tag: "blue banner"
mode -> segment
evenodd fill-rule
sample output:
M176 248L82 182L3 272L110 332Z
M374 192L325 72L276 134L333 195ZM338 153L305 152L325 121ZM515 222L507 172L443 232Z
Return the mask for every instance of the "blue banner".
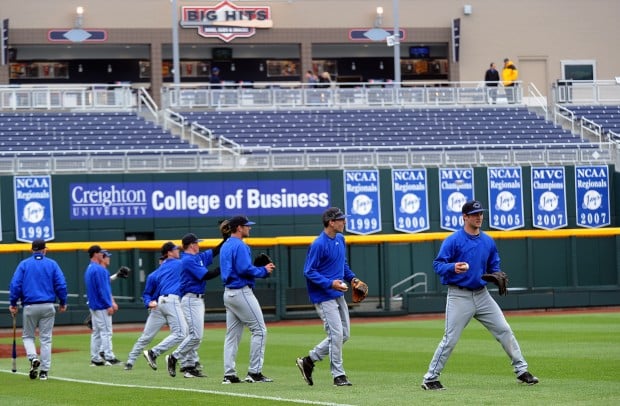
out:
M567 225L566 190L565 181L565 167L531 167L531 174L532 207L533 219L533 227L538 228L551 230L568 226Z
M609 175L607 166L575 166L575 173L576 201L576 220L577 226L589 228L596 228L610 225Z
M15 211L16 241L31 242L38 238L47 241L54 239L51 180L51 176L14 176Z
M168 182L134 183L74 183L70 185L70 219L75 220L101 220L126 218L201 217L205 216L224 217L240 214L251 216L302 215L320 214L330 206L330 180L289 180L256 181Z
M523 183L521 167L488 167L487 171L489 206L489 224L490 228L502 230L512 230L524 227L524 212L523 191L522 187Z
M394 228L395 230L409 233L414 233L430 229L428 201L427 173L425 169L392 169L392 185Z
M374 233L381 231L381 225L379 175L378 169L377 170L344 171L345 201L345 212L348 216L345 230L351 233L364 235Z
M446 230L455 231L463 227L462 207L467 201L474 199L474 183L473 168L468 168L462 169L458 168L448 169L439 169L440 199L440 206L441 228Z

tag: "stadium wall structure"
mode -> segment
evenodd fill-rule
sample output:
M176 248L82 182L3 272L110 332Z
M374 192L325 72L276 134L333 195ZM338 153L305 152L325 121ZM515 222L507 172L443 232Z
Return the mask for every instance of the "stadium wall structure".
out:
M52 177L55 239L48 243L50 256L60 263L68 282L70 312L58 315L58 324L80 324L87 313L83 273L88 263L87 248L96 243L112 251L111 273L123 264L133 269L130 279L114 281L113 291L122 310L115 317L115 322L141 322L147 317L141 299L145 276L156 267L159 249L166 240L178 241L189 230L206 239L200 247L214 247L218 242L217 217L157 218L145 220L70 220L68 188L75 182L105 182L226 181L247 180L248 174L204 173L200 174L93 175L64 175ZM555 230L536 230L526 225L532 225L528 176L524 176L525 229L509 231L487 231L496 239L502 260L503 270L509 274L511 291L508 297L498 299L506 308L519 309L620 305L620 265L617 254L620 250L620 230L616 221L618 184L618 174L610 167L610 194L611 226L589 229L575 227L575 199L567 198L569 221L567 228ZM372 308L359 306L352 310L353 315L442 312L445 301L445 291L432 270L432 262L442 241L449 233L439 228L438 169L428 168L431 229L417 234L395 233L392 222L390 180L390 170L381 170L382 233L367 235L347 235L349 263L358 276L369 283ZM307 297L302 271L308 245L322 229L319 215L250 216L257 223L248 242L254 253L267 252L278 265L274 277L257 282L256 292L267 316L274 319L315 316ZM3 270L0 274L0 301L8 307L8 286L17 262L30 255L30 243L15 243L15 227L12 177L1 177L3 242L0 246ZM256 181L287 179L294 181L321 178L330 179L330 205L344 207L342 171L257 173L250 176ZM391 286L419 271L427 275L427 289L416 288L402 297L391 298ZM207 289L207 319L218 319L223 315L222 288L218 281L209 281ZM474 168L475 194L486 206L486 168ZM567 191L574 190L574 168L566 167ZM0 327L9 327L11 317L0 317Z

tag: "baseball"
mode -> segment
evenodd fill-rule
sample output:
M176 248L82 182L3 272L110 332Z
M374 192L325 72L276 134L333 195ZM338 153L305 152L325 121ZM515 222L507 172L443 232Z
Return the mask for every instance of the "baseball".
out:
M468 263L464 263L463 267L466 271L467 270L469 269L469 265Z
M348 287L346 283L345 282L341 282L341 284L340 285L342 289L348 289Z

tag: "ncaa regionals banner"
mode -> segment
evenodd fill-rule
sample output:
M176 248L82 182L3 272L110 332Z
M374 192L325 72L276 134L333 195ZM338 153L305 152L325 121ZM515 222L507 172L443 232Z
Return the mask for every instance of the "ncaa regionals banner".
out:
M430 229L428 202L427 183L427 174L426 169L392 169L392 186L394 226L395 230L411 233L414 233Z
M596 228L610 225L609 181L607 166L575 166L575 173L576 197L576 220L577 226L589 228Z
M54 236L53 216L52 207L51 178L48 174L47 176L14 176L14 183L15 209L16 241L31 242L37 239L42 239L46 241L53 240Z
M463 226L462 207L468 200L474 200L474 185L473 168L460 169L462 168L444 169L439 168L440 197L440 206L441 228L446 230L455 231Z
M568 226L567 225L566 190L565 181L565 167L531 167L531 174L533 226L537 228L552 230Z
M488 188L489 204L489 227L502 230L510 230L524 227L524 209L522 183L522 171L521 167L489 167L487 170Z
M354 170L350 171L344 171L345 207L345 213L348 215L346 225L346 231L351 233L364 235L374 233L381 231L379 180L379 174L378 170Z

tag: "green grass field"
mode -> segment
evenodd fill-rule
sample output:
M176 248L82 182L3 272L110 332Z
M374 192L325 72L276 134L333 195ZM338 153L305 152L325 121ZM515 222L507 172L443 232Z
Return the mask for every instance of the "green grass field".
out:
M419 384L443 332L443 319L436 319L366 322L354 318L351 339L345 346L345 367L353 387L333 387L327 359L316 365L312 387L304 383L293 361L324 337L321 325L314 320L300 323L270 323L264 373L276 381L270 384L252 384L222 385L222 350L224 331L220 324L213 326L207 324L200 354L208 379L171 378L167 374L163 357L158 359L159 371L152 371L141 357L131 371L124 371L122 367L89 367L89 334L54 335L54 349L71 351L55 353L49 381L30 380L27 375L28 364L24 357L18 359L18 374L11 374L11 359L0 359L1 390L0 405L71 405L75 404L112 405L150 405L187 404L244 406L308 404L323 405L408 405L427 404L492 405L499 404L522 405L589 405L620 405L620 313L604 313L519 315L508 316L533 374L540 378L541 384L529 387L517 384L507 357L499 345L479 323L474 321L467 327L441 378L445 391L422 391ZM124 361L139 332L117 332L114 336L114 348L118 358ZM246 329L237 364L240 377L246 376L249 334ZM11 344L12 338L0 338L0 344ZM155 340L163 338L166 333L160 333Z

